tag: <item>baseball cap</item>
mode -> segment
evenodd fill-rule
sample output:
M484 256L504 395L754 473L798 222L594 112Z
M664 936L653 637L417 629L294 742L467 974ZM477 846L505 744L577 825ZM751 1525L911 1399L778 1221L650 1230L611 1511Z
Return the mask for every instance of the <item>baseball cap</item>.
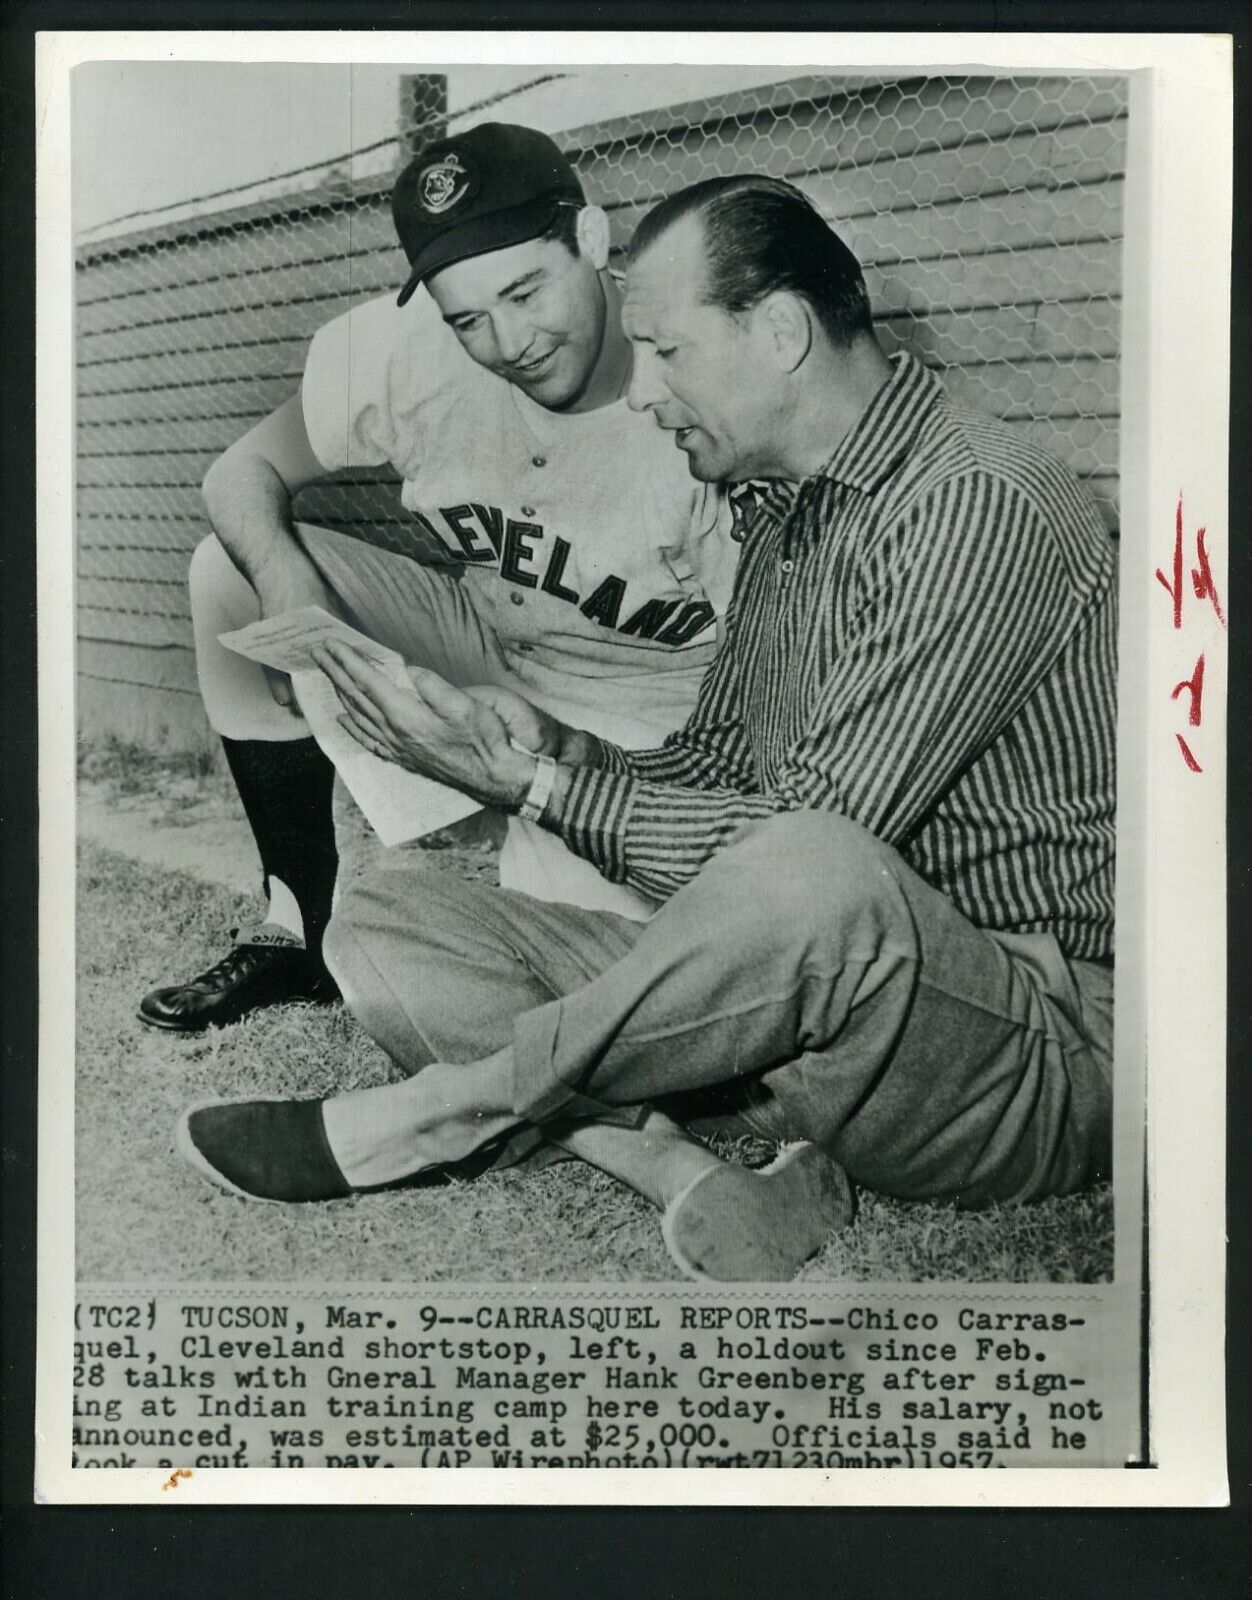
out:
M401 171L392 193L392 218L412 271L397 300L404 305L420 283L435 272L459 260L530 240L547 230L563 201L584 204L583 187L573 167L547 135L520 125L485 122L464 132L432 142Z

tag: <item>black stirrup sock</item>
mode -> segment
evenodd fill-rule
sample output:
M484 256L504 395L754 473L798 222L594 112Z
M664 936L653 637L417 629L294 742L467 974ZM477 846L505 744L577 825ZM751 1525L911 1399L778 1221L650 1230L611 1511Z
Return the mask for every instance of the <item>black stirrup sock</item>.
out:
M306 949L318 953L323 932L329 920L338 864L332 802L334 767L312 737L291 741L221 739L225 754L258 848L268 894L270 877L278 878L291 890L303 916Z

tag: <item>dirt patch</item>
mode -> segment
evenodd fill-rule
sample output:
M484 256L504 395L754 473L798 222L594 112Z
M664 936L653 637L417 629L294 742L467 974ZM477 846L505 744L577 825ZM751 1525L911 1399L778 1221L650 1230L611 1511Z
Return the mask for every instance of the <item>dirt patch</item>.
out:
M77 798L78 835L147 865L185 872L204 882L220 885L239 893L260 892L260 860L231 778L204 760L166 761L127 747L113 744L80 752ZM504 818L482 811L453 826L397 849L433 854L432 864L474 879L496 880L496 861L503 836ZM343 881L349 881L396 853L383 848L342 784L336 783L334 807Z
M237 800L212 805L200 803L172 811L162 797L146 795L119 795L102 782L80 779L78 791L78 828L80 836L147 865L188 872L202 881L219 884L239 892L249 892L259 887L260 869L256 848Z

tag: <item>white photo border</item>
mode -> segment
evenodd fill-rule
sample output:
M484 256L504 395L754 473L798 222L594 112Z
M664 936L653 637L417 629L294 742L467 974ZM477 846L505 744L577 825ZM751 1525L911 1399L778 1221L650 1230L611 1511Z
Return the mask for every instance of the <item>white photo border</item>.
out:
M73 1283L73 1185L65 1180L73 1133L74 983L63 957L74 930L74 786L72 252L69 172L70 70L86 60L604 64L747 63L839 71L1127 73L1132 87L1127 189L1121 480L1122 570L1118 930L1123 954L1138 938L1140 958L1119 964L1116 1004L1118 1046L1145 1052L1151 1307L1151 1470L1013 1468L994 1472L565 1470L556 1486L537 1470L204 1469L180 1489L180 1504L552 1504L1173 1506L1226 1504L1224 1386L1225 1050L1225 656L1215 651L1205 687L1207 782L1185 768L1174 741L1177 650L1153 571L1170 556L1174 505L1185 490L1189 523L1208 527L1216 584L1226 593L1232 147L1232 43L1223 35L676 33L65 32L37 36L37 351L40 877L39 1271L36 1480L39 1497L64 1503L160 1503L164 1475L158 1468L72 1471L68 1459ZM1124 1162L1118 1184L1117 1261L1141 1243ZM1117 1150L1137 1167L1141 1130L1120 1117Z

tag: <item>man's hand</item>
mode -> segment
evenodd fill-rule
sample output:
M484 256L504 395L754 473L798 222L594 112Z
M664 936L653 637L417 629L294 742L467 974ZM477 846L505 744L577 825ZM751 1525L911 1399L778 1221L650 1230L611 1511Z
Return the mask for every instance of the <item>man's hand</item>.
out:
M507 689L486 685L467 687L464 692L495 709L508 728L511 737L526 749L552 757L564 766L601 765L602 743L585 731L574 727L541 710L519 695Z
M513 691L490 685L467 687L463 693L494 710L506 726L510 738L527 750L537 754L545 754L557 759L561 757L565 742L572 730Z
M473 695L452 686L434 672L409 667L410 687L403 687L344 643L329 641L312 652L319 666L327 673L345 710L340 723L364 748L411 771L451 785L486 804L514 808L525 798L535 775L535 758L514 748L511 738L524 745L526 736L542 731L539 714L523 700L502 690L491 693L506 698L490 705L480 691ZM512 721L500 713L503 705Z
M317 606L336 616L340 614L336 602L310 559L294 545L278 560L271 560L252 580L259 601L262 618L270 618L300 607ZM271 694L277 704L299 715L299 709L290 675L265 666L264 670Z

